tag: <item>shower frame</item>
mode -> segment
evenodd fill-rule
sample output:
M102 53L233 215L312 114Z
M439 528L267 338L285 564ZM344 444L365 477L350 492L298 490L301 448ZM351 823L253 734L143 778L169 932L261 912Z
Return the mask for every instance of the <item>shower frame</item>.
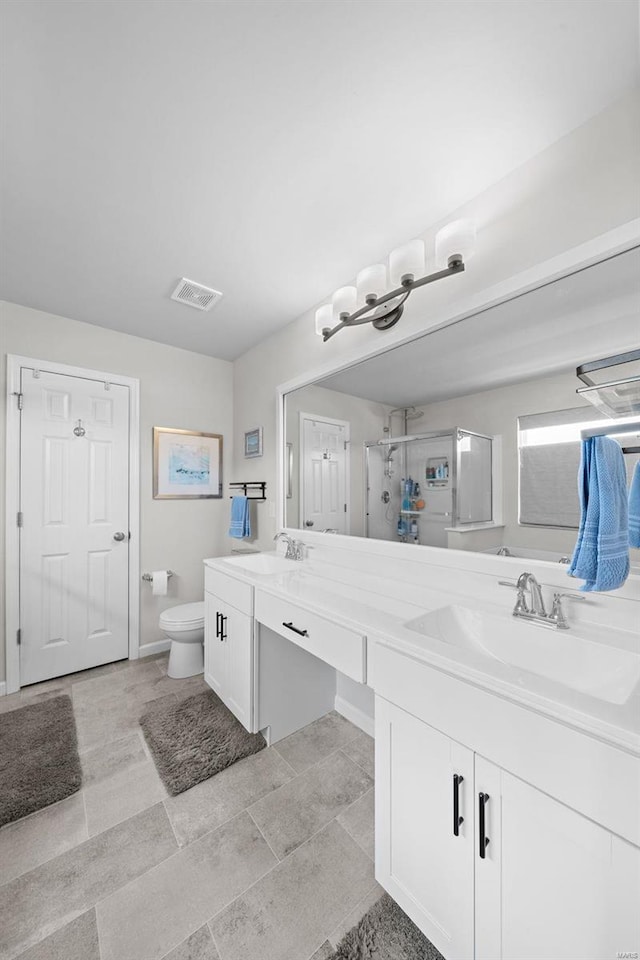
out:
M446 429L386 438L376 441L364 441L365 460L364 495L365 513L364 520L365 538L369 539L369 517L370 465L369 453L371 448L378 448L413 441L420 441L452 437L454 452L452 459L450 480L452 497L451 522L450 527L462 527L466 525L458 521L458 478L461 466L461 454L460 441L463 435L478 437L490 441L492 445L492 462L494 437L460 427L456 426ZM492 519L494 510L493 505L493 467L491 473L491 489ZM403 447L403 458L407 448ZM424 481L420 481L421 487Z

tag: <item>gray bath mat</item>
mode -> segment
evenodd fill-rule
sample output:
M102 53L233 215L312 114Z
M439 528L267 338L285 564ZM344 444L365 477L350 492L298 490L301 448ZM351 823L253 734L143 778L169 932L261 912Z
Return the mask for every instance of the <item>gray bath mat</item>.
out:
M176 795L207 779L239 760L265 749L266 744L261 734L249 734L213 691L206 691L174 703L166 704L160 701L151 707L139 720L160 775L169 792Z
M24 706L0 715L0 825L16 820L69 796L80 789L82 777L77 747L76 729L71 698L67 695L62 695L48 700Z
M336 951L330 956L330 960L445 960L439 952L415 925L392 898L385 893L368 911L357 926L351 929L341 941Z

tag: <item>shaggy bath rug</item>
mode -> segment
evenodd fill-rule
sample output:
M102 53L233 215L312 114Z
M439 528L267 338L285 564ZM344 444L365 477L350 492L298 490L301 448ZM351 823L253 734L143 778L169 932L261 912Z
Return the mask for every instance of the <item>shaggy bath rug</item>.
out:
M168 706L161 702L151 707L139 720L160 775L169 792L176 795L207 779L239 760L265 749L266 743L261 734L249 734L213 691L205 691Z
M48 700L24 706L0 715L0 826L23 817L71 795L80 789L82 780L72 703L69 695L62 695Z
M348 931L329 960L445 960L440 953L413 923L392 898L385 894L368 911L357 926Z

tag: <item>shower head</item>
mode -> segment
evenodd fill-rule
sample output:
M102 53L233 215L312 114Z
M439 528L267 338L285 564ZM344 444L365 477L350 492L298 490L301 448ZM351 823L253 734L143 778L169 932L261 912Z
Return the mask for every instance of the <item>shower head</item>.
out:
M406 408L405 415L406 420L413 420L421 418L424 414L424 410L419 410L414 406Z

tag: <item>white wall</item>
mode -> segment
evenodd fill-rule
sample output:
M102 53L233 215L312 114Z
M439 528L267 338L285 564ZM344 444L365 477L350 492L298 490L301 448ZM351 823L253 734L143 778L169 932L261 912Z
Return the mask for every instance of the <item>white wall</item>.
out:
M170 582L170 592L167 598L152 598L150 584L141 585L141 645L162 638L157 623L162 608L203 598L203 558L230 552L232 542L226 536L230 505L226 486L231 476L233 454L232 409L232 363L4 302L0 302L0 377L2 404L0 411L0 448L5 452L6 353L11 353L135 377L140 379L141 435L141 571L170 568L178 574ZM152 426L170 426L223 434L223 500L166 501L152 500ZM4 598L0 593L0 677L4 677ZM0 502L4 504L4 464L0 474ZM0 591L4 592L3 549L0 564Z
M248 477L268 481L268 498L276 502L276 388L280 384L310 371L327 372L338 363L362 357L374 344L390 346L409 335L425 331L493 285L640 216L640 192L637 188L637 171L640 167L640 95L635 92L584 124L447 218L470 217L478 224L477 253L464 274L413 293L400 324L384 334L365 326L343 331L325 345L314 331L314 308L240 357L234 364L234 428L237 451L241 450L242 432L259 424L264 426L264 458L238 463ZM276 523L265 514L257 545L269 550ZM435 233L442 224L436 224L423 235L430 250Z
M381 439L390 407L318 386L312 385L288 394L286 401L286 440L293 443L292 497L286 501L287 526L300 527L299 506L299 416L300 412L348 421L350 425L350 444L348 452L350 467L351 535L364 536L364 442Z

